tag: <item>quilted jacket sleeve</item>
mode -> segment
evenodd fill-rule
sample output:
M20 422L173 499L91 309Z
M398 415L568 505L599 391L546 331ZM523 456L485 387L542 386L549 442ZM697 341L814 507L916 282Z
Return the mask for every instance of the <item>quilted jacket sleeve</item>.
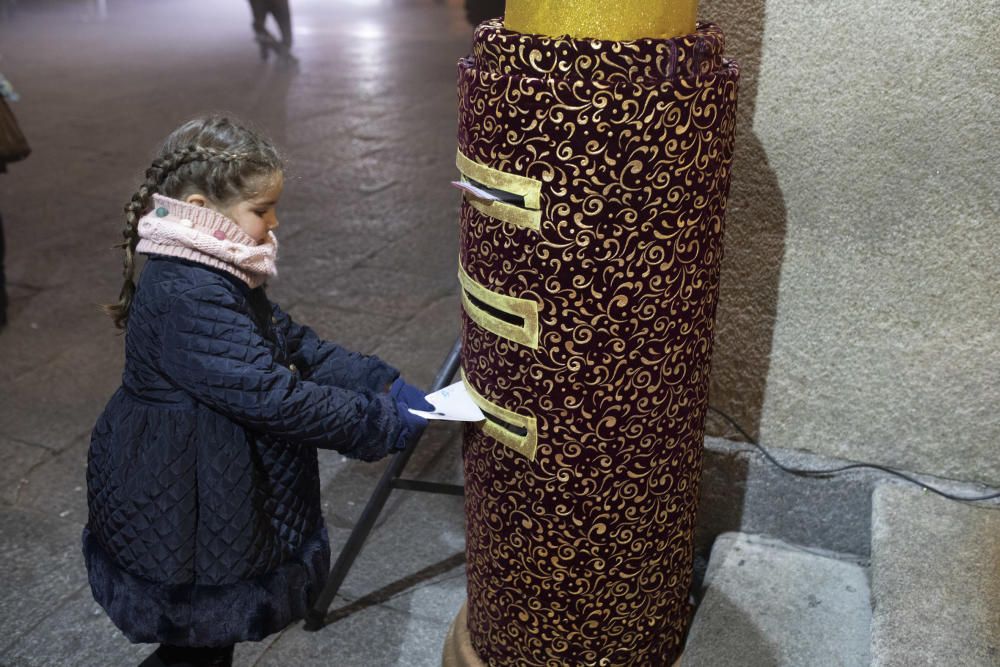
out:
M382 391L399 376L399 372L374 355L369 356L347 350L332 342L321 339L310 327L296 323L277 304L272 304L272 315L276 326L283 331L290 354L298 367L303 369L309 379L317 383L358 390L365 389L376 392Z
M168 310L161 340L161 369L172 382L197 400L234 421L278 439L337 450L346 455L365 460L376 460L388 453L403 425L389 396L369 391L356 391L307 381L276 362L248 315L232 293L222 286L208 285L195 288L174 297Z

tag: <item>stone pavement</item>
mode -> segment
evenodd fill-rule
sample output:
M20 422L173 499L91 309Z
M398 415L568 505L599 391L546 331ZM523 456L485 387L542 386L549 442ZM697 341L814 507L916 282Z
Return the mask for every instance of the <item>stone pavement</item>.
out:
M0 542L0 665L135 665L151 648L131 645L109 622L90 596L78 544L86 510L84 477L89 430L120 378L123 343L97 305L114 300L120 288L121 251L109 249L121 238L121 208L136 188L158 142L185 118L210 110L229 110L269 133L289 157L285 193L280 206L282 253L270 296L326 337L392 362L412 381L427 386L459 331L456 279L458 194L447 184L454 176L455 62L467 49L471 32L457 0L292 0L299 68L261 62L251 37L249 8L242 2L107 0L0 2L0 68L24 97L14 107L35 153L0 178L0 208L5 222L10 325L0 335ZM437 664L447 627L464 597L462 502L456 498L396 491L335 604L336 621L319 633L306 633L297 625L263 642L239 646L237 665L423 666ZM335 553L346 537L385 464L350 463L334 452L322 452L324 505ZM435 424L410 465L411 476L453 482L461 480L459 431Z
M705 589L688 636L681 667L869 667L871 604L867 569L858 560L835 553L812 549L757 535L742 533L722 533L714 543L704 583Z

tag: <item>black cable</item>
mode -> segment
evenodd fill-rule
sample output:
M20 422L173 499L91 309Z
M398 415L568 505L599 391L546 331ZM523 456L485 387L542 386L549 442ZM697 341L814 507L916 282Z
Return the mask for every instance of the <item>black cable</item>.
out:
M926 484L899 471L875 464L852 464L838 468L823 470L810 470L789 468L779 462L761 445L753 438L730 416L716 407L709 405L709 409L719 415L737 430L749 443L753 445L773 464L785 472L796 475L821 477L833 475L854 469L867 468L881 471L896 476L946 498L963 502L975 502L1000 498L1000 492L978 497L964 497L952 495L934 487Z

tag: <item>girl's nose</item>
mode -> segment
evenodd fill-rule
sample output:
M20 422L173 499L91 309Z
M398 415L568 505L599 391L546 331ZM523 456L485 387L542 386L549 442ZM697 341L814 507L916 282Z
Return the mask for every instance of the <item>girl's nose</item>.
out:
M276 216L271 216L267 222L267 226L268 230L272 230L279 227L279 222Z

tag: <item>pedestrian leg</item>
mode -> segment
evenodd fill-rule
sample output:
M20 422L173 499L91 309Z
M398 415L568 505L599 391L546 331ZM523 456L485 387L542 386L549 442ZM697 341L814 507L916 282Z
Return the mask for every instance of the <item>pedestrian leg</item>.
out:
M281 33L281 55L287 60L294 62L296 60L291 55L290 50L292 45L293 39L289 0L270 0L270 12L275 18Z
M269 4L268 0L249 0L253 18L252 26L260 51L261 60L267 60L271 49L278 53L278 40L266 29L266 19L269 12Z

